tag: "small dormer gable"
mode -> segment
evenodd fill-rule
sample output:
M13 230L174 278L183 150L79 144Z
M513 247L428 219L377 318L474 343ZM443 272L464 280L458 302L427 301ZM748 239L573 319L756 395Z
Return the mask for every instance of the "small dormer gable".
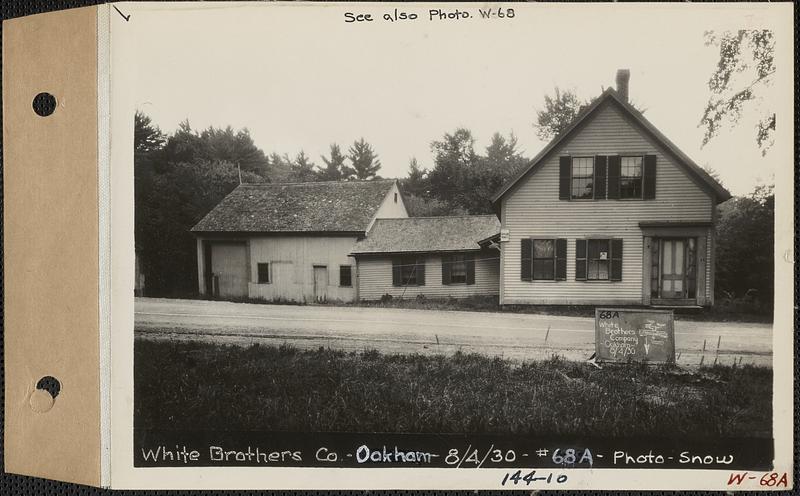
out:
M394 180L392 185L387 192L382 202L371 220L367 231L369 232L377 219L398 218L407 218L408 214L403 195L399 188L397 180Z

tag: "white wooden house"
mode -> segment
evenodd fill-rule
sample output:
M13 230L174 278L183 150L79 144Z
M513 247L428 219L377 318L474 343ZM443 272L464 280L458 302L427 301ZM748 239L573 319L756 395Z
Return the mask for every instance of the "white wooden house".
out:
M493 197L493 202L504 231L500 269L500 304L569 304L706 306L714 304L714 226L716 205L730 198L730 193L663 135L628 102L628 71L618 72L616 89L606 90ZM687 124L692 124L694 116L686 116Z
M351 249L359 239L363 238L377 219L407 217L407 211L396 180L260 184L242 184L228 195L192 229L197 239L199 293L224 298L252 298L306 302L332 300L351 301L356 299L357 277L354 258L350 256Z

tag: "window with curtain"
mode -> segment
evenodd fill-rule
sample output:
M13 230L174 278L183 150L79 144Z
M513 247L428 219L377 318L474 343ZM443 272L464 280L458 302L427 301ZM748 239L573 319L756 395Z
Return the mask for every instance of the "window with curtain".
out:
M535 239L532 241L533 251L533 280L555 280L555 240L551 239Z
M588 244L587 269L587 280L609 280L609 264L611 259L610 252L610 245L609 240L603 239L589 239Z
M466 256L462 254L463 255L453 255L450 259L450 283L458 284L467 282L467 261Z

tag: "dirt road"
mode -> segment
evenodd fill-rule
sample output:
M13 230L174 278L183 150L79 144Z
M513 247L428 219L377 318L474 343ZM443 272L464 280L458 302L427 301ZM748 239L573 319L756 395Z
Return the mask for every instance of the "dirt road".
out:
M317 348L321 346L345 350L376 349L385 353L449 354L458 350L516 359L544 359L556 354L575 360L587 359L594 350L594 320L590 318L501 313L465 312L319 306L266 305L190 300L137 298L135 304L136 338L148 339L197 340L246 345L252 343L279 345L285 343L301 348ZM675 325L676 352L679 365L698 365L702 359L708 365L716 360L724 365L736 362L772 366L772 326L767 324L700 322L677 321Z

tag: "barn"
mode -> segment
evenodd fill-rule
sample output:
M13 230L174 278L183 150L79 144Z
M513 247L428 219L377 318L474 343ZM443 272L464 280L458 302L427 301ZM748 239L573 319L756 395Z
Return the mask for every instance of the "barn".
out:
M377 219L407 217L406 208L396 180L260 184L242 184L236 188L192 228L197 244L198 289L201 294L228 299L247 298L308 302L329 300L352 301L357 297L357 277L354 258L349 254L357 241L364 238Z

